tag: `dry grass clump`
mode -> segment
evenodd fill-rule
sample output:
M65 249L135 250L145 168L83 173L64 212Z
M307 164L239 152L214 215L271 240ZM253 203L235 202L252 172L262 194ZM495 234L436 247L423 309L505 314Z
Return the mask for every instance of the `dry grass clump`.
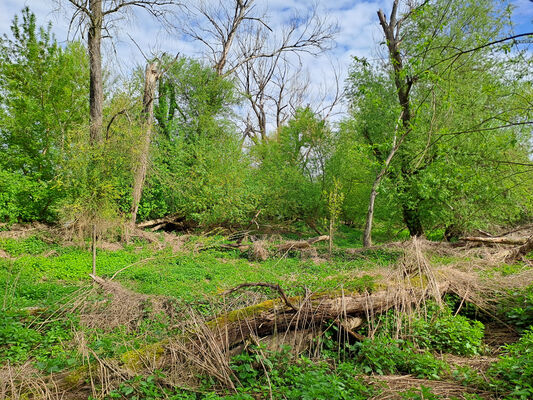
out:
M137 293L125 288L120 284L111 280L105 280L99 277L93 277L98 286L93 286L92 290L83 292L73 308L79 311L81 324L90 328L99 328L107 332L121 326L129 330L136 330L143 319L154 319L158 316L165 315L171 321L177 318L176 308L172 299L159 296L153 296Z
M258 240L254 242L253 241L252 247L250 251L250 259L256 261L263 261L267 260L269 256L269 252L267 248L269 243L263 240Z
M221 388L235 390L233 381L234 375L230 367L230 354L228 344L220 341L216 336L216 332L207 326L204 318L193 311L189 309L187 324L184 335L171 339L165 346L165 358L162 363L166 368L167 375L166 382L172 386L189 387L200 387L199 375L215 377Z
M431 380L416 378L410 375L394 375L378 376L376 375L365 379L370 384L376 384L383 388L380 394L371 398L374 400L387 400L406 399L404 392L413 389L418 389L422 386L430 389L433 394L443 399L469 399L468 394L476 394L483 399L491 400L500 398L491 393L470 387L464 386L456 382Z
M8 363L0 369L0 399L12 399L35 398L45 400L58 400L67 398L66 393L52 376L45 377L41 376L37 370L28 363L18 366L13 366Z

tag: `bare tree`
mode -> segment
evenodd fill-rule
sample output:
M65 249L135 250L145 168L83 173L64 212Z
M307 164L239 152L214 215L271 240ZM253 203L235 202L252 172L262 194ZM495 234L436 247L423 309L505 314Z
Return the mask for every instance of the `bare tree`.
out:
M208 0L200 0L189 5L182 24L184 32L205 46L207 55L215 70L221 76L236 75L250 107L243 117L244 123L243 138L250 138L254 141L266 139L268 127L278 127L286 121L294 110L304 104L309 87L309 82L303 70L301 56L305 54L318 55L330 49L337 25L320 15L316 7L311 8L306 15L292 18L285 26L273 28L269 21L267 10L259 8L257 0L234 0L223 2Z
M87 33L87 46L89 55L90 75L90 144L96 144L102 141L103 137L102 129L103 121L103 82L101 45L103 37L110 37L112 29L116 23L135 7L143 9L158 19L164 19L169 11L169 7L178 4L177 0L66 0L74 8L69 27L85 28Z
M256 58L275 57L281 53L302 53L319 54L330 48L333 37L337 29L336 25L329 22L327 18L320 17L316 7L312 8L308 14L302 17L294 18L279 32L274 31L270 26L266 10L261 10L257 7L256 0L233 0L227 1L199 0L187 5L182 24L183 31L192 38L201 42L207 47L209 57L215 70L221 75L229 75L236 71L240 66Z

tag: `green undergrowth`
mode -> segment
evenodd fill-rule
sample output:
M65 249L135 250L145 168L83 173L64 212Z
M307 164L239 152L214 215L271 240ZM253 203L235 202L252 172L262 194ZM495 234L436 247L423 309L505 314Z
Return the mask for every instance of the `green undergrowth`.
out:
M231 362L237 392L222 392L211 377L201 377L204 386L194 391L167 387L164 383L164 371L124 381L109 394L108 399L229 399L242 400L263 398L284 399L365 399L379 394L380 386L368 384L367 374L407 374L420 378L433 380L452 379L459 383L491 391L503 398L527 399L532 397L531 376L532 320L533 290L529 288L509 292L509 298L501 301L498 317L525 333L519 342L505 348L503 358L483 376L473 369L448 365L440 355L444 352L469 357L484 354L482 318L489 318L479 313L476 307L453 296L448 296L442 309L429 301L420 316L410 318L390 312L377 317L368 325L360 327L358 332L373 337L360 341L345 338L333 322L313 347L313 357L296 357L287 352L274 352L250 346L246 352L233 358ZM113 329L89 329L81 324L77 313L64 312L80 292L90 286L91 255L87 249L56 244L46 237L35 236L22 239L0 239L0 247L9 257L0 258L0 364L21 365L28 363L44 374L81 371L88 362L104 359L120 359L133 349L141 349L179 334L179 329L162 314L142 319L132 327L120 326ZM221 292L245 282L278 282L289 296L300 296L308 289L320 293L371 292L379 287L373 268L394 265L400 252L377 249L348 255L338 246L331 259L305 259L295 256L251 262L239 252L215 250L222 238L191 238L191 248L200 244L208 250L173 253L170 248L158 249L146 243L138 242L115 251L97 250L97 274L108 278L125 267L115 278L126 287L141 293L169 296L177 306L190 305L208 317L223 306ZM404 398L436 398L429 388L420 387L401 394ZM271 300L279 302L279 292L269 288L253 288ZM495 273L510 274L520 272L525 266L500 266ZM318 245L319 256L326 255L326 243ZM89 351L84 353L79 348L80 339ZM87 301L99 302L106 299L94 297ZM242 293L231 294L236 301ZM346 240L341 231L338 241ZM399 322L406 328L397 330Z
M353 277L353 273L380 264L386 264L390 262L388 253L376 254L373 261L363 258L353 260L337 259L329 262L287 257L279 259L271 259L261 262L251 262L234 252L217 251L213 249L199 252L172 253L171 249L155 250L148 246L130 245L121 250L113 251L97 250L97 274L107 278L124 267L130 266L118 274L117 279L128 287L142 293L170 296L191 301L211 296L244 282L266 281L280 284L297 294L304 286L313 290L344 287L349 289L366 288L368 278L362 283ZM15 259L0 258L0 275L28 277L37 282L50 282L75 283L89 280L88 274L91 270L91 255L89 251L73 246L65 247L53 244L48 244L37 238L29 238L19 241L12 239L3 239L0 243L0 247Z
M495 389L508 391L507 397L515 399L529 399L533 398L533 326L530 326L524 333L518 342L506 346L500 361L493 365L488 371L489 375L493 378L492 385Z

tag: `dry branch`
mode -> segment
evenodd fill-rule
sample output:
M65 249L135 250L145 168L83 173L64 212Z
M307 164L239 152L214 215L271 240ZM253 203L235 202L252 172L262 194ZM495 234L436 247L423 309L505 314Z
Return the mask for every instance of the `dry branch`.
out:
M461 237L460 240L463 241L482 243L491 244L515 245L522 245L526 243L527 239L522 238L518 239L514 239L505 237Z
M252 335L261 337L288 330L299 330L321 325L328 320L345 319L349 317L357 317L364 318L385 312L399 303L406 304L417 304L434 293L431 288L417 287L407 287L397 286L373 293L337 295L318 295L308 296L304 298L298 297L288 299L290 303L296 307L289 307L284 301L274 300L268 300L259 304L230 312L207 323L213 330L220 344L227 344L231 347L245 341ZM438 292L443 296L450 288L448 282L438 283Z
M255 283L245 283L241 284L236 287L224 292L224 296L235 292L243 288L258 287L265 287L273 289L278 292L285 303L285 305L295 311L298 311L296 307L289 301L285 293L279 284L275 284L262 282Z
M509 255L506 257L505 261L508 262L512 262L516 261L530 252L533 251L533 236L531 236L524 244L510 251Z

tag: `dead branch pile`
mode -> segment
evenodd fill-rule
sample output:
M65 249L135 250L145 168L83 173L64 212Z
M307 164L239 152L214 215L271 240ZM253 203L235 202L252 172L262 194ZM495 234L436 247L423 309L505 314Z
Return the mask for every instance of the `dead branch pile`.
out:
M187 221L184 217L176 214L173 214L160 218L152 220L144 221L140 223L136 224L137 228L145 230L146 229L152 232L160 230L171 231L186 231L194 227L191 223L191 221Z
M82 300L75 303L75 308L80 312L80 322L85 326L92 328L98 328L108 331L112 330L120 326L130 330L135 330L144 319L154 319L156 316L165 315L171 320L176 317L176 309L175 305L171 299L163 297L146 295L134 292L111 280L105 280L98 276L90 275L98 286L87 292L82 293Z
M316 250L313 246L317 243L329 240L329 236L323 235L305 240L293 241L285 241L281 243L276 243L265 240L253 240L251 244L241 244L240 240L235 243L225 243L214 247L223 250L238 250L244 253L248 253L249 259L257 261L263 261L272 256L281 257L287 256L291 252L296 252L301 253L302 257L309 258L317 257L318 254ZM213 245L208 248L213 248Z

